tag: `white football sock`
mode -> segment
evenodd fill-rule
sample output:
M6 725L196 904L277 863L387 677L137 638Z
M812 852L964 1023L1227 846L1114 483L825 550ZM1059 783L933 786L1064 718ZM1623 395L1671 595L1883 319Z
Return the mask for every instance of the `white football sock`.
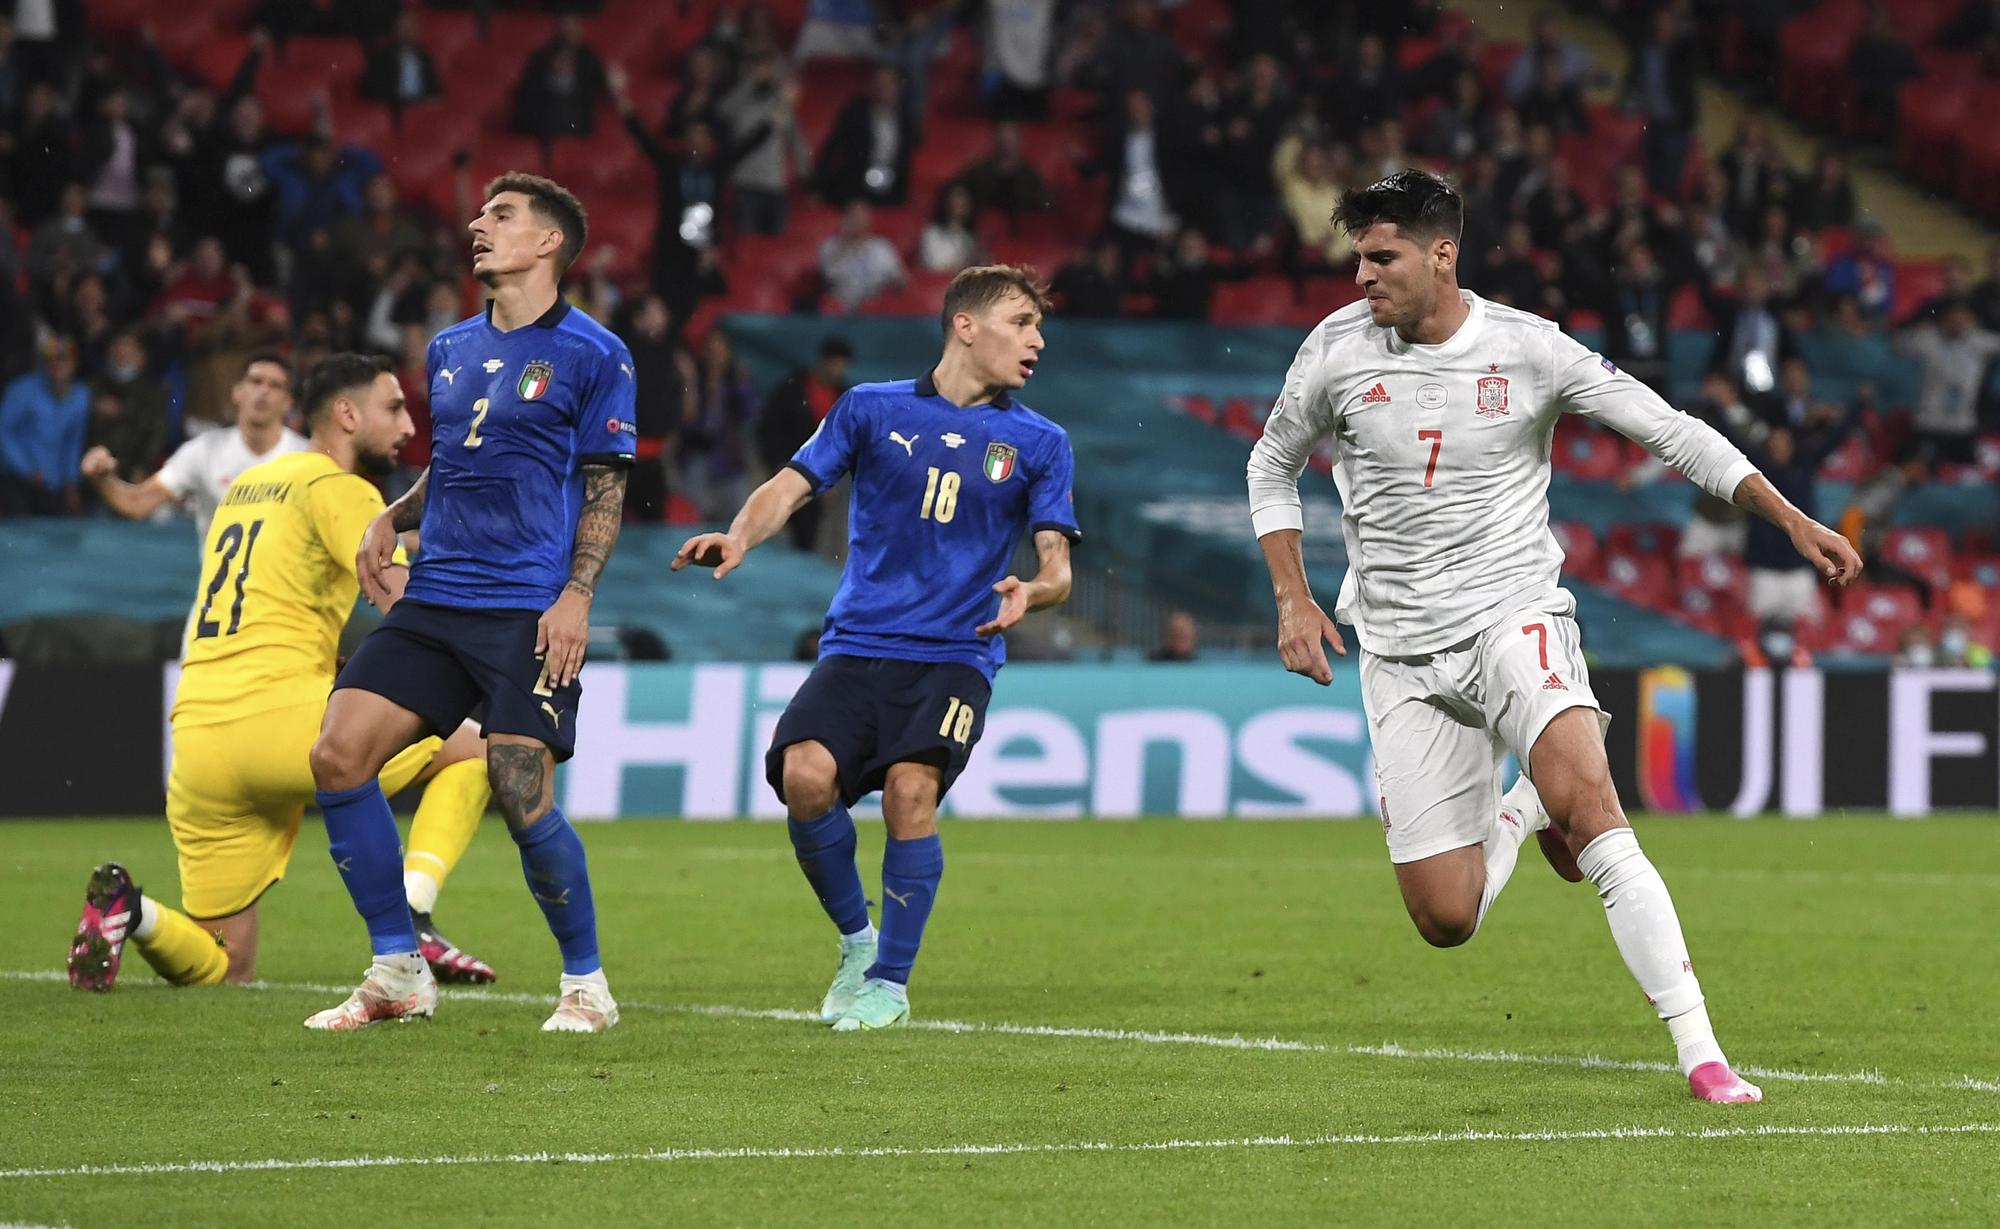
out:
M1629 828L1617 828L1595 837L1578 856L1578 867L1599 892L1616 945L1628 968L1662 1019L1670 1022L1702 1008L1703 999L1675 910L1663 879L1639 846L1636 834ZM1705 1025L1705 1014L1696 1022Z
M1511 808L1522 818L1528 833L1537 832L1551 825L1552 820L1535 787L1524 773L1518 776L1515 782L1502 796L1502 806Z
M865 924L863 928L851 934L842 934L841 939L841 944L843 948L854 945L877 943L878 933L876 928L872 921Z
M406 870L403 877L407 901L413 913L426 914L433 912L441 885L437 878L423 871Z
M574 986L587 985L608 994L608 981L601 967L586 974L579 975L563 974L559 981L564 993Z
M1527 821L1512 806L1495 811L1491 829L1483 845L1485 861L1485 880L1481 895L1474 934L1516 867L1520 846L1528 834Z
M137 924L130 931L132 938L144 939L152 935L158 923L159 915L158 907L150 897L141 894Z
M866 985L877 986L889 991L896 998L906 1003L908 999L906 985L880 978L867 978Z
M376 955L374 965L392 978L400 980L421 977L428 973L428 964L420 953L413 952L388 955Z
M1696 1068L1709 1062L1728 1062L1715 1036L1705 1006L1698 1006L1691 1010L1666 1021L1677 1047L1679 1068L1684 1076Z

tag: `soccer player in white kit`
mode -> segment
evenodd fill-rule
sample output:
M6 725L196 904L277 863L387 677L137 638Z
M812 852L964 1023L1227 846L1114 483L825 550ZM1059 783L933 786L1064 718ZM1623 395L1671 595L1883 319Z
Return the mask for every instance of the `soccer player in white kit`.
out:
M1354 237L1364 301L1334 312L1302 344L1248 465L1253 525L1274 584L1283 665L1324 685L1333 677L1323 645L1347 653L1334 621L1315 602L1303 571L1299 479L1317 445L1330 438L1349 562L1334 613L1355 629L1387 842L1407 911L1426 941L1444 948L1469 941L1514 868L1521 842L1533 831L1559 874L1597 887L1620 955L1671 1033L1694 1097L1713 1102L1759 1102L1761 1091L1732 1072L1714 1034L1668 889L1635 838L1616 797L1603 744L1603 715L1589 685L1571 596L1557 586L1563 555L1549 528L1550 447L1559 414L1582 413L1630 437L1708 491L1777 523L1829 582L1849 584L1862 565L1851 544L1786 501L1735 447L1542 319L1458 289L1455 270L1464 205L1444 179L1413 168L1345 197L1333 220ZM1498 769L1511 750L1524 774L1502 798Z

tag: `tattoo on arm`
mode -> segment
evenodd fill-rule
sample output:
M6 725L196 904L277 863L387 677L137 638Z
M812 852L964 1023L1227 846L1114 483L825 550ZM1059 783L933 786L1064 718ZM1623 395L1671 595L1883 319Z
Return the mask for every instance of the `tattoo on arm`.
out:
M593 597L598 578L607 563L619 533L628 475L626 468L601 465L585 465L584 470L584 500L576 531L571 573L567 587Z
M494 742L488 747L488 771L494 799L511 829L519 829L544 814L551 754L547 748L537 744Z
M1071 544L1068 536L1053 530L1041 530L1033 536L1039 563L1039 574L1037 578L1049 586L1042 600L1034 608L1040 609L1059 604L1069 596L1072 581L1070 564Z
M392 527L400 533L420 528L426 495L429 470L427 466L410 490L394 502L390 507Z

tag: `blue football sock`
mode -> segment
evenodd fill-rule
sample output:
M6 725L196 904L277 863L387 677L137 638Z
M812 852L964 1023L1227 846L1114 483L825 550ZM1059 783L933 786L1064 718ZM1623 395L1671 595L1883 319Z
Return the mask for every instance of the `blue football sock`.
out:
M883 862L883 901L876 963L867 971L867 977L906 985L921 943L923 931L933 906L944 865L940 838L935 834L908 840L887 839Z
M355 906L367 925L374 952L378 957L418 952L418 943L402 883L400 839L391 809L378 781L372 780L347 791L316 791L315 800L323 813L330 853Z
M562 952L564 974L574 976L596 972L601 967L595 922L594 905L582 841L559 807L553 807L541 819L512 834L519 847L526 881L542 910Z
M788 820L788 830L800 867L830 919L844 936L866 930L870 922L863 885L856 866L857 833L846 806L837 803L821 817L810 821Z

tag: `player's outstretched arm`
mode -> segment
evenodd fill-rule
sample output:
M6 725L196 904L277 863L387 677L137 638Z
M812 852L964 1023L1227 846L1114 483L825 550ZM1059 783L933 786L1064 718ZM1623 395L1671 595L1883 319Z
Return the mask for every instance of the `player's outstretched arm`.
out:
M129 483L116 476L116 461L108 449L99 444L91 448L81 459L80 472L92 485L104 503L120 516L132 519L144 519L165 504L174 500L174 496L157 473L140 483Z
M404 578L392 577L393 560L399 533L417 529L421 523L429 471L426 467L409 491L374 517L364 532L356 554L356 574L364 597L371 605L385 611L401 597Z
M692 565L714 568L714 579L720 580L739 565L746 554L778 532L792 515L814 497L811 483L797 470L788 466L756 489L739 511L727 532L699 534L685 541L670 566L674 572Z
M1859 553L1844 536L1813 519L1777 491L1761 473L1752 473L1738 484L1732 500L1736 505L1756 514L1787 533L1797 551L1815 567L1822 578L1835 585L1846 586L1858 578L1863 566Z
M1330 645L1336 655L1346 656L1346 648L1335 623L1315 602L1305 576L1302 554L1302 532L1284 527L1259 536L1258 542L1272 579L1279 621L1278 652L1286 670L1303 675L1324 686L1332 682L1332 669L1324 647Z
M548 677L556 686L567 686L581 671L588 639L590 607L599 577L609 559L619 533L629 470L621 465L585 464L582 469L584 496L575 533L571 575L557 599L538 623L536 653L545 654Z
M1040 565L1037 574L1027 582L1011 575L993 585L993 590L1001 595L1001 608L994 619L976 628L976 635L987 636L1005 631L1016 624L1029 612L1055 606L1066 600L1071 590L1070 539L1056 530L1039 530L1033 537Z

